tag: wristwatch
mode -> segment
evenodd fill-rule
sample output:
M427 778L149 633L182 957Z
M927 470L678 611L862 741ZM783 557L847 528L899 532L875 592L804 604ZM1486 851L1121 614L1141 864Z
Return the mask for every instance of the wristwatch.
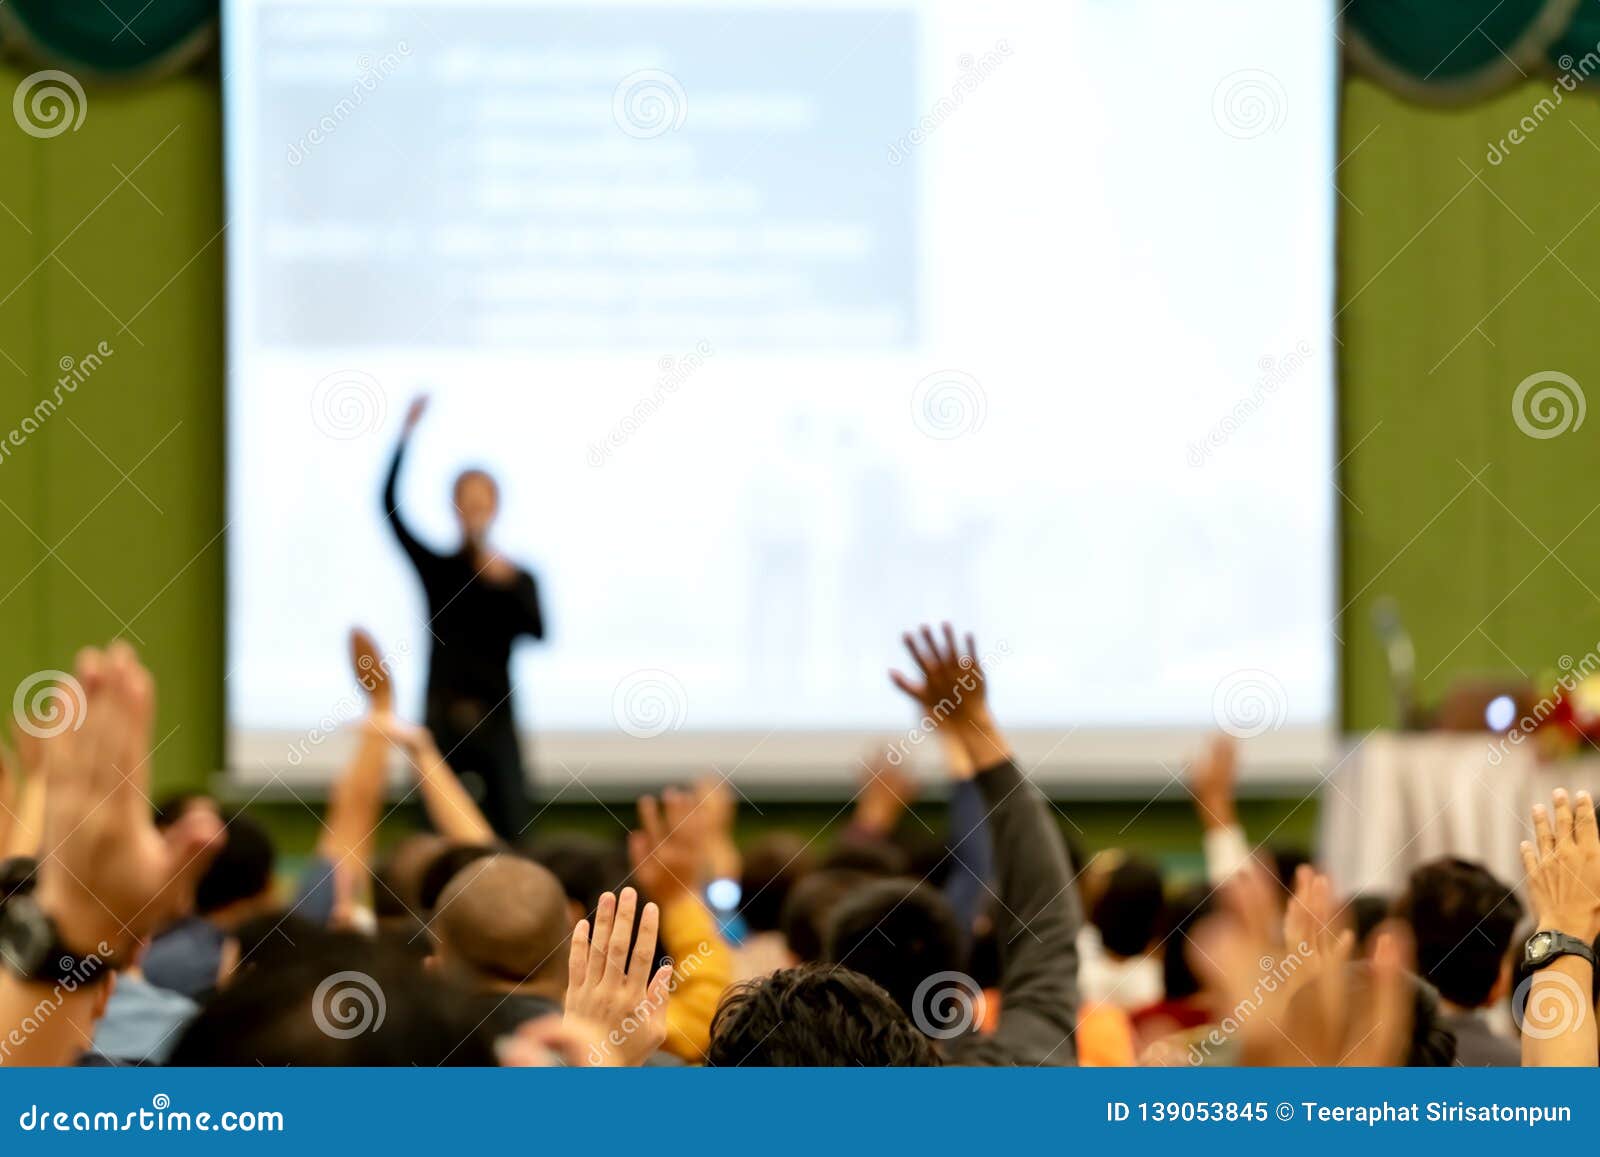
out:
M1587 960L1592 967L1596 964L1596 956L1590 944L1584 940L1558 931L1538 931L1525 942L1524 963L1529 970L1537 970L1547 966L1563 956L1574 955Z
M27 982L56 985L71 982L85 986L98 982L110 971L109 962L94 954L80 956L62 944L55 922L39 905L31 895L15 895L0 908L0 963L14 975Z

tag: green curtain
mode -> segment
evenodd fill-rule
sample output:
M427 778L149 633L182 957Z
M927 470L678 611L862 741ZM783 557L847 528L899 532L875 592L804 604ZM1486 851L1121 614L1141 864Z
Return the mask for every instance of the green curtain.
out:
M23 63L61 69L81 80L143 80L177 71L189 65L214 46L218 11L217 0L61 0L8 0L0 5L0 46Z

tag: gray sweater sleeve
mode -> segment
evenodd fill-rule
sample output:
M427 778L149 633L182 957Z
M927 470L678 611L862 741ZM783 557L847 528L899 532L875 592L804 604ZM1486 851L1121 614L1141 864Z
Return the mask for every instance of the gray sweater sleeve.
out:
M951 1063L970 1065L1069 1065L1076 1062L1074 1031L1079 997L1077 939L1083 920L1081 904L1071 876L1065 844L1048 804L1010 760L979 771L975 780L984 797L992 839L998 902L992 905L1001 959L1001 1003L998 1032L988 1037L971 1036L952 1042L948 1052Z

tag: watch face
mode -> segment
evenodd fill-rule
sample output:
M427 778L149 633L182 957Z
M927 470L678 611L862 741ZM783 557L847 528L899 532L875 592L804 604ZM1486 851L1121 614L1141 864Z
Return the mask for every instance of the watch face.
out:
M1553 935L1547 932L1536 933L1528 942L1526 950L1527 959L1531 962L1536 962L1546 957L1551 951L1554 941Z

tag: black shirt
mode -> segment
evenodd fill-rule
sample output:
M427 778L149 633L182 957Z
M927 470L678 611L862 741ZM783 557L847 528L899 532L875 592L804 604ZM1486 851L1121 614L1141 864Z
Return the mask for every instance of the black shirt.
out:
M484 713L504 706L511 692L509 661L512 644L520 635L542 640L544 629L536 582L528 572L519 568L510 584L494 583L480 577L479 566L465 549L449 555L436 554L413 535L398 512L398 480L406 445L403 440L396 449L383 495L386 516L422 582L428 608L431 643L428 688L430 708L467 700L474 701Z

